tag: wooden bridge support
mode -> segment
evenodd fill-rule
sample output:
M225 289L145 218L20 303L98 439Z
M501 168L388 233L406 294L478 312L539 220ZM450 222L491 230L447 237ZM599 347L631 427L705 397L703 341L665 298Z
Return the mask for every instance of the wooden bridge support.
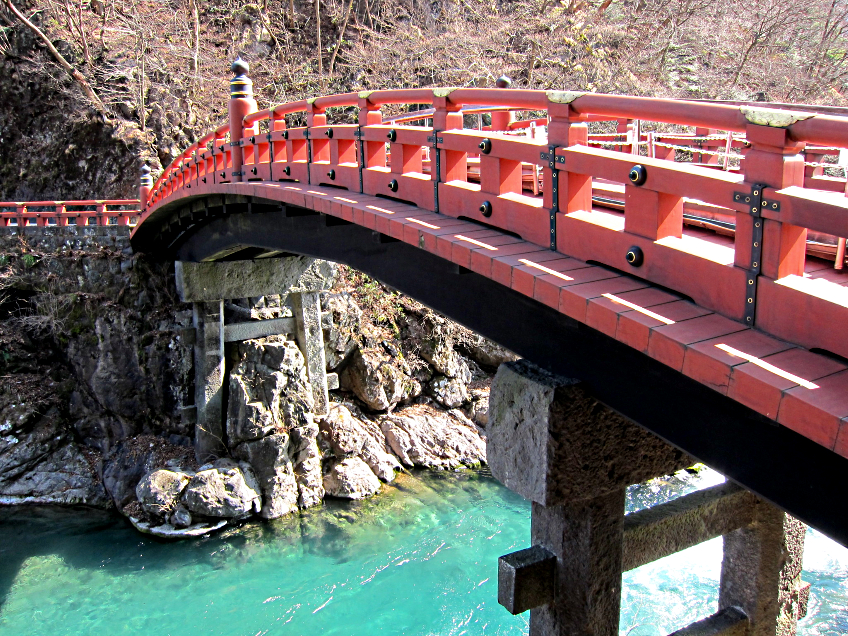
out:
M597 402L576 381L551 375L523 361L503 365L495 378L490 399L488 460L494 475L508 487L532 501L531 548L502 557L499 564L499 600L512 614L530 610L530 636L613 636L619 633L622 572L715 537L724 536L724 555L718 613L678 632L676 636L793 636L797 619L805 614L807 590L800 581L804 525L731 482L687 495L662 505L624 516L626 486L670 473L695 461Z
M195 414L195 454L201 463L226 455L225 420L225 400L227 373L225 362L225 343L280 334L295 336L304 357L314 402L313 412L318 415L327 414L329 401L327 389L339 387L336 374L327 375L324 348L319 292L329 287L333 279L332 265L305 256L251 261L235 261L195 263L177 261L175 265L177 289L182 301L193 303L194 331L191 336L195 374L195 406L185 409ZM224 300L271 295L286 295L294 311L291 318L224 324Z

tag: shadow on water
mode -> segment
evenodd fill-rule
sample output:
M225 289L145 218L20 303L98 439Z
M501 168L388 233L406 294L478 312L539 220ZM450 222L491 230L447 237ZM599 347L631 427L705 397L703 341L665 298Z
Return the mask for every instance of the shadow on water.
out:
M79 570L101 570L115 577L137 570L169 570L190 564L217 570L246 562L256 550L273 542L283 553L287 550L319 555L338 563L350 561L351 546L369 540L369 526L386 524L387 518L395 528L412 527L429 508L462 508L480 501L479 480L488 476L477 471L430 473L420 480L420 470L407 474L401 473L379 496L361 501L326 499L324 505L276 520L244 522L209 536L188 541L169 541L137 533L122 516L116 513L81 507L34 506L0 507L0 624L3 607L24 563L33 557L55 556L69 567Z

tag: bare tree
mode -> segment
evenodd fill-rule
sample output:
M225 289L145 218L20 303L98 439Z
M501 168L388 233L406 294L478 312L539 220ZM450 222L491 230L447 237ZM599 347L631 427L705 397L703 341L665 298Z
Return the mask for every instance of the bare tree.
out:
M73 66L62 56L42 30L22 14L17 7L13 4L12 0L4 0L6 6L18 20L28 28L39 39L44 43L50 53L56 61L80 87L98 111L105 117L107 113L103 103L83 74Z

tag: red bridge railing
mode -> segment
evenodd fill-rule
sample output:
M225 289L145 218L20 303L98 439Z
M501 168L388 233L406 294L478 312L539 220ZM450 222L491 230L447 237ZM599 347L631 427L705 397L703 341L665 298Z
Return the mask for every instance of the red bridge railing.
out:
M820 257L831 259L841 270L848 227L848 206L844 177L824 175L822 159L848 149L848 117L756 107L574 92L466 88L389 90L342 94L294 102L259 111L245 86L247 69L234 79L229 124L205 135L166 168L153 186L142 185L143 220L170 201L235 182L295 183L334 187L408 202L422 209L478 222L578 259L604 264L684 294L703 307L798 344L848 357L848 280ZM500 130L463 128L465 116L480 111L526 111L527 123L506 121ZM427 109L385 122L382 110L388 104ZM607 121L615 132L590 136L588 124ZM356 123L335 123L332 108L345 117L356 116ZM289 126L295 115L306 125ZM528 130L546 128L532 137Z
M0 202L0 227L52 226L85 225L134 225L139 221L141 201L137 200L124 199L118 200L39 201L31 202Z

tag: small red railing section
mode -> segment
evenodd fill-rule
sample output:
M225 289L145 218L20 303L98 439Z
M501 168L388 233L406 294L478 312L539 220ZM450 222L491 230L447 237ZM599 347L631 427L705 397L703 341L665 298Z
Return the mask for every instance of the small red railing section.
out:
M0 202L0 227L16 227L37 226L41 227L77 225L81 226L100 225L136 225L140 216L140 200L118 200L39 201L31 202Z
M164 170L154 186L142 186L143 221L160 207L185 196L222 191L221 184L248 182L325 186L408 202L422 209L475 222L575 258L612 267L685 295L701 306L800 345L848 357L848 278L842 274L848 218L844 171L838 159L848 147L848 117L723 104L575 92L508 89L445 88L373 91L320 97L259 110L249 93L232 94L229 124L202 137ZM382 109L410 111L386 121ZM491 113L491 127L473 114Z

